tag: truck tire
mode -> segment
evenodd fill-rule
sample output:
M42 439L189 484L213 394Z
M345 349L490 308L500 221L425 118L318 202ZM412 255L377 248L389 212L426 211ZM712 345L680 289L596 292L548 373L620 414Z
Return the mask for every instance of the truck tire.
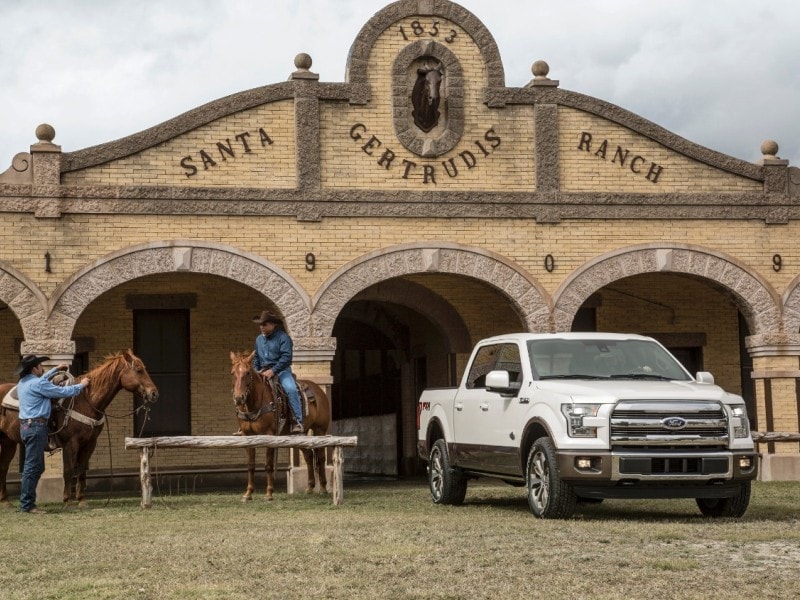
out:
M445 440L439 439L433 445L429 457L428 471L429 487L434 504L458 505L462 504L466 495L467 479L458 469L451 468Z
M751 493L751 482L748 481L741 484L740 490L735 496L726 498L697 498L696 502L703 516L715 518L726 517L738 518L744 515L748 507Z
M566 519L572 516L577 501L577 497L571 485L561 480L556 461L555 446L550 438L543 437L535 441L529 452L526 465L527 498L530 509L535 516L544 519Z

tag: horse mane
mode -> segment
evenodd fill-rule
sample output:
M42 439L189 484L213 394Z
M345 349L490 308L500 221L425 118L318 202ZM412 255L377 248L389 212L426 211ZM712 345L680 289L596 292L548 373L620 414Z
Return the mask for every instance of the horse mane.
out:
M116 384L116 379L115 375L119 362L128 362L124 352L117 352L106 356L102 363L89 371L85 376L90 378L92 385L95 389L104 391L113 389Z

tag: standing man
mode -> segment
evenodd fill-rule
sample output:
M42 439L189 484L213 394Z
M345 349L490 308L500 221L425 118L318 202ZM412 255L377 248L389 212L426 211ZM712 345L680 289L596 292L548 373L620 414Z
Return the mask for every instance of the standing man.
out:
M25 450L25 458L21 483L19 512L36 514L47 512L36 507L36 488L39 480L45 469L44 456L48 433L48 422L51 412L51 399L75 396L89 384L89 379L84 377L79 384L61 387L52 383L49 378L59 370L66 372L68 365L60 365L51 369L45 373L42 363L49 360L49 357L38 357L34 355L24 355L13 373L20 378L17 387L19 402L19 414L20 432Z
M293 343L289 335L283 330L281 319L276 315L268 311L263 311L260 316L253 317L253 322L259 324L261 333L255 340L255 355L253 359L253 366L256 371L262 373L268 380L276 376L288 397L289 403L296 422L291 429L291 433L303 433L301 404L298 389L291 368L293 349Z

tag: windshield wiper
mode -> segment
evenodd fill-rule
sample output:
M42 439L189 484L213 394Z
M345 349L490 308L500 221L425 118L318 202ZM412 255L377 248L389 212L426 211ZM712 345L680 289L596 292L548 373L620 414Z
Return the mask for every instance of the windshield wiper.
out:
M659 374L651 373L629 373L627 374L615 374L610 376L611 379L651 379L665 381L672 381L673 378L664 376Z
M540 380L557 379L579 379L602 380L609 379L609 376L600 375L578 374L565 374L563 375L543 375L539 377Z

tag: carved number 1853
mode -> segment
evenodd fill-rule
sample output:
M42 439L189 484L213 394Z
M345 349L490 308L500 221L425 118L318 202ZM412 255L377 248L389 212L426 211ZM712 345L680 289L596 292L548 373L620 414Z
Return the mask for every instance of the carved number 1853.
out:
M429 31L419 20L415 20L410 23L411 30L411 34L416 37L420 37L427 34L432 37L436 37L440 35L439 20L434 20L431 25ZM457 32L452 28L448 34L444 39L445 42L452 43L457 36ZM410 38L403 26L399 26L399 30L404 40L409 42Z

